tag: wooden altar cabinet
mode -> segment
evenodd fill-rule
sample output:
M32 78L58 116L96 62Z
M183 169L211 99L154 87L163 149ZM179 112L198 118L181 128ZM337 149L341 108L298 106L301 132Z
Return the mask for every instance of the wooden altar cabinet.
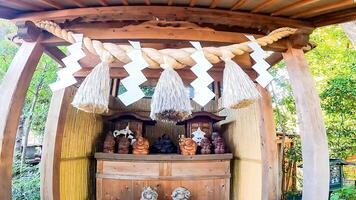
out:
M178 187L186 187L192 194L191 200L228 199L230 192L230 161L232 158L232 154L216 154L204 155L184 156L176 154L166 155L143 155L121 154L96 153L95 156L97 160L97 189L97 200L106 199L139 199L143 189L145 186L156 187L160 199L171 199L171 194L174 189Z

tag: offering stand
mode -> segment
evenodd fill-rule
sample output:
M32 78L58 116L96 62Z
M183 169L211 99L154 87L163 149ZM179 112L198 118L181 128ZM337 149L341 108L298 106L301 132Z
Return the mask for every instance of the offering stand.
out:
M230 161L232 158L232 154L219 154L201 155L185 156L176 154L162 155L126 155L102 153L96 153L95 157L97 160L97 182L97 199L139 199L143 189L145 186L156 187L160 199L170 199L173 190L178 187L185 187L191 192L191 200L224 199L229 199L230 189Z

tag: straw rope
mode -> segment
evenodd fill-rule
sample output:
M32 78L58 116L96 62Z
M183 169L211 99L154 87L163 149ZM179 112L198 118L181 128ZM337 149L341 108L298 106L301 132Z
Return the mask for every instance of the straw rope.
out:
M167 59L166 62L176 69L184 68L186 66L191 66L195 65L194 60L189 56L197 50L195 48L163 49L159 50L151 48L142 48L143 56L150 66L147 68L160 68L160 65L164 63L163 59L164 55ZM108 61L112 63L116 59L124 63L129 63L131 61L127 54L133 47L129 45L118 45L111 43L103 43L97 40L93 40L87 37L84 37L83 42L85 48L90 52L101 57L102 58L109 53L111 55ZM218 63L222 60L222 52L228 52L228 56L231 58L246 53L252 52L252 49L248 46L249 42L243 42L243 43L217 47L203 47L204 54L208 61L213 64ZM35 23L37 27L41 28L66 41L74 44L73 32L63 29L56 23L49 21L40 21ZM297 29L287 27L283 27L275 30L266 36L256 39L257 43L261 46L266 46L275 42L282 38L287 37L295 33Z

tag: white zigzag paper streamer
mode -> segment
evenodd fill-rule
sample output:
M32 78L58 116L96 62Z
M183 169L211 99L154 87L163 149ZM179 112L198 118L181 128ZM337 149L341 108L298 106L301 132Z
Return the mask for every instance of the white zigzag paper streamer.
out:
M251 56L255 61L256 62L252 67L259 75L256 79L256 80L261 86L265 88L273 79L273 77L267 70L270 66L264 59L264 51L261 47L256 41L254 37L251 35L246 36L251 42L248 44L251 49L253 49L253 53L250 54Z
M67 47L68 51L69 51L70 55L62 59L62 60L66 67L58 71L57 74L59 78L56 82L49 85L50 88L53 92L64 88L74 84L77 82L73 75L73 74L81 69L81 65L77 62L82 58L86 56L82 49L82 44L83 34L73 34L73 36L76 42L73 44Z
M197 49L191 56L191 58L197 63L191 69L193 72L197 77L191 84L191 85L194 89L194 96L193 100L202 106L205 106L215 95L209 88L208 86L214 81L213 79L207 72L213 65L206 59L202 50L201 44L198 42L191 42L193 41L189 42Z
M122 82L123 86L128 90L124 93L119 95L118 98L127 106L139 100L144 97L144 92L140 89L139 85L140 85L146 81L147 81L147 79L144 75L141 70L142 70L150 65L144 60L141 50L140 42L137 42L129 41L131 45L132 45L134 49L127 54L129 58L133 61L123 66L126 71L128 72L129 76L123 79Z

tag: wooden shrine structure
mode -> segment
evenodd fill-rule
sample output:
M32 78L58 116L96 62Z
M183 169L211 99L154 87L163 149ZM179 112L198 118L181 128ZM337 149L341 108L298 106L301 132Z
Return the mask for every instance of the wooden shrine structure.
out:
M143 47L150 47L158 49L187 47L190 41L200 41L203 46L218 46L248 41L244 34L253 34L257 39L280 27L298 28L297 33L263 48L274 52L265 60L273 66L284 58L296 102L302 145L304 179L303 200L327 200L329 189L329 161L327 139L318 95L303 52L313 49L308 37L316 27L356 20L356 5L354 0L261 0L255 1L237 0L85 0L62 1L58 0L0 0L0 18L11 19L18 27L18 35L12 40L21 45L9 68L0 88L0 200L11 199L11 185L13 152L18 124L27 90L38 62L44 52L64 67L64 63L60 60L67 55L57 47L70 44L65 41L37 28L33 22L41 20L48 20L58 23L63 28L104 42L125 43L129 40L139 40ZM98 139L103 130L102 116L76 111L70 104L77 88L72 86L53 94L46 124L41 165L41 198L46 200L71 199L95 199L95 167L93 159ZM259 102L246 109L229 112L225 123L222 128L232 154L230 194L224 199L279 199L276 135L270 94L264 88L257 86L262 96ZM74 75L78 78L86 77L91 70L99 61L98 57L89 53L80 62L83 69ZM258 74L251 68L253 61L248 54L238 56L235 60L254 81ZM127 72L122 68L123 63L115 62L110 65L110 73L114 85L121 79L127 76ZM145 85L155 85L162 69L146 69L142 71L148 79ZM222 82L223 64L216 64L209 72L216 83ZM191 82L196 76L187 68L176 69L185 83ZM113 96L110 105L110 112L125 109L138 109L133 107L123 108L118 105L116 100ZM217 113L221 112L217 106L212 106L204 110ZM140 107L140 112L147 112L148 107ZM111 94L116 97L116 90Z

